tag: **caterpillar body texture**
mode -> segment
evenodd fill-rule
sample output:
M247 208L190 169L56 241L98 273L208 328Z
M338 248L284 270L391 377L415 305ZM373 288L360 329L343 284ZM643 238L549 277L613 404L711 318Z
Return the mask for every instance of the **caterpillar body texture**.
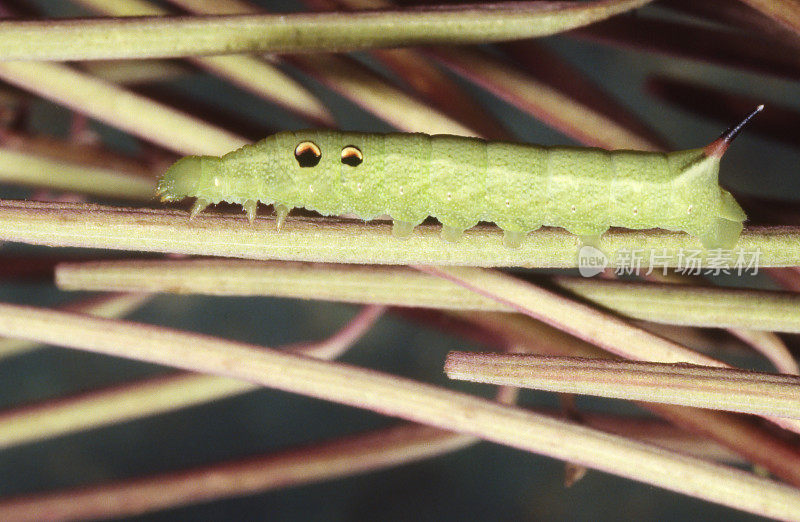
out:
M550 147L483 140L449 135L357 133L322 130L282 132L219 157L191 155L176 162L161 178L157 189L163 200L177 200L188 196L197 198L192 215L219 201L242 204L252 221L258 202L275 205L281 223L291 207L304 207L326 215L353 213L367 220L386 214L393 218L395 236L404 237L430 215L442 222L444 239L457 240L463 231L482 221L492 221L504 230L507 246L518 246L529 232L544 225L562 227L590 242L612 226L639 229L659 228L686 232L700 239L706 248L730 248L736 243L746 216L731 195L717 185L720 157L742 124L705 148L666 153L570 147Z

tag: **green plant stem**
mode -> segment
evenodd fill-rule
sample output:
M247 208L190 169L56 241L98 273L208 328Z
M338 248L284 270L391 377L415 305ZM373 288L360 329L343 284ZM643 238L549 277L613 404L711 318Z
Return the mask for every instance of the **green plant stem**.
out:
M191 116L61 64L51 63L19 62L0 61L0 78L10 83L125 131L180 154L209 154L220 155L245 145L250 141Z
M82 313L109 318L118 318L126 315L146 304L153 296L149 294L137 292L136 293L109 294L102 296L68 303L59 309L75 313ZM21 339L0 338L0 359L16 355L37 348L41 344Z
M678 284L642 283L622 281L583 279L558 276L552 279L557 286L606 308L632 318L669 324L721 328L749 328L772 331L800 333L800 293L697 286Z
M501 230L492 226L478 226L467 231L458 243L450 243L439 238L440 226L419 226L407 241L392 237L390 224L378 221L368 222L327 218L312 219L290 217L279 232L273 218L260 217L250 224L243 213L234 217L204 212L189 221L187 212L109 207L81 204L25 202L6 200L0 202L0 240L15 241L41 245L115 249L229 257L369 264L407 264L538 267L575 267L581 240L561 229L547 228L531 233L521 247L515 249L503 247ZM673 266L681 264L681 253L686 250L697 251L701 260L712 255L702 249L697 240L686 234L655 230L642 231L614 230L604 234L599 243L607 251L652 249L660 254L667 252L664 263ZM800 265L800 229L792 227L753 227L744 231L732 255L760 250L760 267Z
M613 354L636 360L666 363L686 363L709 366L726 367L725 363L694 351L686 347L636 327L608 313L571 300L497 271L470 267L439 267L423 266L418 269L450 280L483 295L511 305L518 311L552 325L596 345ZM769 421L800 434L800 424L799 420L768 416Z
M366 304L373 303L388 305L456 310L515 312L513 307L468 290L449 281L405 267L208 259L175 260L105 261L59 264L55 271L56 285L65 290L114 291L135 291L247 296L273 296ZM800 293L651 283L638 283L597 279L581 279L557 276L549 280L557 286L605 308L632 318L661 323L691 326L751 328L800 334Z
M252 391L256 386L249 382L216 376L191 373L180 373L173 375L156 377L105 389L94 390L78 395L0 412L0 449L50 438L61 435L167 412ZM345 352L370 329L383 312L383 307L369 306L356 315L344 328L331 337L322 341L283 347L280 349L322 359L333 359ZM79 308L75 311L83 312L108 313L115 302L104 303L109 310ZM35 344L26 340L21 342Z
M332 116L325 106L303 86L275 66L257 57L229 55L225 56L189 57L195 64L223 77L257 95L273 101L289 109L314 122L331 127L334 123ZM166 16L170 12L151 2L139 0L79 0L80 3L98 12L117 17L134 16Z
M798 419L800 415L800 377L787 375L771 374L728 368L568 357L552 357L524 354L479 354L467 352L450 352L445 363L445 373L451 378L493 384L632 400L663 403Z
M180 373L180 374L148 379L107 389L91 391L81 395L69 397L61 397L55 402L47 402L4 411L0 415L0 449L48 439L67 434L181 409L245 393L256 388L253 384L238 380L194 373Z
M54 190L68 191L101 196L138 200L148 200L152 199L156 183L153 177L147 178L136 174L56 160L39 155L0 148L0 181L4 182L29 186L39 186Z
M280 15L250 15L183 17L149 17L130 19L97 19L0 22L0 60L86 60L108 58L143 58L174 57L253 52L295 53L299 52L338 51L445 43L453 44L480 43L545 36L589 24L647 4L651 0L601 0L566 4L509 3L487 6L451 7L410 10L388 10L354 13L323 13Z
M800 511L800 494L796 489L730 468L710 463L513 407L369 370L278 352L264 348L161 328L5 304L0 306L0 334L20 337L112 355L240 379L291 392L376 411L452 431L463 433L587 466L765 516L788 519Z

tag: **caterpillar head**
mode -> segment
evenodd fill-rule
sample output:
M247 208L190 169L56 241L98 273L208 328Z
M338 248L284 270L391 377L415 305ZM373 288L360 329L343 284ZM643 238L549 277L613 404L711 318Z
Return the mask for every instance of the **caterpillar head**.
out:
M180 200L187 196L198 196L198 189L207 179L216 175L219 170L219 158L211 156L188 156L179 160L168 169L158 182L156 193L164 201Z

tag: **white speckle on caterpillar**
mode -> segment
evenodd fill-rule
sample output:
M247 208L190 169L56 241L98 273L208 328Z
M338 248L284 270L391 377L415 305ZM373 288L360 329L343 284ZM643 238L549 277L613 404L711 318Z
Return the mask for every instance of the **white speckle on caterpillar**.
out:
M687 232L699 238L706 248L733 248L746 216L730 194L717 185L720 157L741 126L736 126L706 147L668 153L569 147L550 147L499 142L445 135L403 134L373 134L318 130L279 133L220 157L190 156L177 161L160 179L157 192L166 201L197 197L192 216L213 202L226 201L244 205L248 217L255 217L256 202L274 203L280 226L292 207L305 207L325 215L351 213L366 219L387 213L394 221L393 234L404 238L429 215L443 223L442 236L451 242L480 221L493 221L504 229L504 244L516 248L530 232L542 226L562 226L578 234L598 238L611 226L636 229L657 228ZM297 190L306 185L309 191Z

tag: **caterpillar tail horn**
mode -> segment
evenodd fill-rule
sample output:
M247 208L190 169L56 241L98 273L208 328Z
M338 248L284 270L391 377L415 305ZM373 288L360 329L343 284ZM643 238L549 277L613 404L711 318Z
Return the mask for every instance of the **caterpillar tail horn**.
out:
M762 104L758 106L740 122L730 127L717 139L708 145L704 150L705 155L709 157L721 158L728 148L731 143L750 120L763 110L765 106Z

